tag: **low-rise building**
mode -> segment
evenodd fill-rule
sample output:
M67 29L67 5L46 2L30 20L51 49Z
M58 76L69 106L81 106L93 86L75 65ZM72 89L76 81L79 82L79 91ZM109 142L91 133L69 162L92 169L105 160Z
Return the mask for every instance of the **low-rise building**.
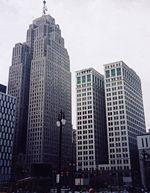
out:
M145 189L149 189L150 191L150 133L148 133L146 134L137 136L137 140L139 155L140 170L141 176L141 181L142 185Z

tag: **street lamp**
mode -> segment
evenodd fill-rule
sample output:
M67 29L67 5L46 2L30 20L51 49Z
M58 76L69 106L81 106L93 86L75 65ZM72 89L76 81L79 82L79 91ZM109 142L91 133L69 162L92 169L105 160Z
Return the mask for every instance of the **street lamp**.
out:
M59 136L59 154L58 163L58 167L57 182L58 184L57 189L57 193L61 193L61 174L60 176L61 170L61 161L62 147L61 149L62 143L62 125L63 127L66 123L65 116L64 112L62 112L62 109L58 116L58 119L56 123L57 127L61 128L60 129Z

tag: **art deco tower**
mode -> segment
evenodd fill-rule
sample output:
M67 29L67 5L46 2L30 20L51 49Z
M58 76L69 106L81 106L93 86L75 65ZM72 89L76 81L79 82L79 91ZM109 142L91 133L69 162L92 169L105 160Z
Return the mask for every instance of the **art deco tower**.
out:
M59 143L59 129L56 125L57 118L61 110L65 113L66 124L63 129L62 138L62 161L63 167L68 167L70 162L71 154L71 140L72 136L71 115L71 82L70 63L68 53L64 45L64 40L61 34L60 26L55 23L55 19L49 15L46 14L46 2L44 1L43 11L43 15L33 21L29 28L27 32L27 39L25 44L29 50L29 57L28 64L30 67L30 86L24 85L28 87L29 97L29 102L24 103L24 105L28 105L28 124L27 129L26 152L27 163L30 167L34 163L46 163L50 164L54 167L58 167L57 166ZM12 74L17 74L16 69L12 70ZM18 130L22 130L22 125ZM20 75L22 79L22 75L20 74ZM18 116L18 121L20 118Z
M55 19L50 16L45 14L45 11L43 11L43 16L39 18L34 20L27 33L27 42L31 48L33 55L31 64L30 81L29 104L28 122L27 141L27 160L28 164L37 163L51 163L54 167L57 166L58 155L59 141L59 129L56 125L57 117L62 109L65 113L66 119L67 121L62 135L63 140L62 153L63 156L62 161L67 167L69 164L71 152L71 135L72 137L71 129L72 131L71 122L71 80L70 65L68 53L64 46L64 40L61 35L61 31L59 25L55 24Z

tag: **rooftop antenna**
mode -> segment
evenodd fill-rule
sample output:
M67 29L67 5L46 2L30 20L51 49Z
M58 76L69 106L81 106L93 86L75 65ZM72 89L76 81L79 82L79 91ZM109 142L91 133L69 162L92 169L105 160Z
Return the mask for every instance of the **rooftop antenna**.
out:
M47 10L46 1L44 0L43 3L43 15L46 15L46 11L49 11Z

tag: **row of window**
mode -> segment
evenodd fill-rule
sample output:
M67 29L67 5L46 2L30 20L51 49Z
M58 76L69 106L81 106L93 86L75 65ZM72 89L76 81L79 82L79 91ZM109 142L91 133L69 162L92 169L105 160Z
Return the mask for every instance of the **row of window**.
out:
M126 121L124 120L122 121L116 121L108 122L108 126L118 125L122 125L126 124Z
M116 126L114 127L108 127L108 130L111 131L124 130L126 129L126 126Z
M105 69L107 69L121 66L122 64L122 62L118 63L107 64L105 65Z
M77 128L78 130L85 129L89 129L93 128L93 125L89 124L90 125L86 125L78 126Z
M85 130L81 131L78 131L77 134L82 134L93 133L93 130Z
M91 82L91 75L85 75L87 76L77 77L77 84L88 82Z
M78 88L77 93L86 92L87 91L91 91L92 89L90 86L89 88L79 89Z
M83 135L79 136L78 135L78 140L85 139L87 139L90 138L88 139L93 138L95 137L93 135L89 135L81 136Z
M88 149L93 149L95 147L92 145L88 145L90 146L85 145L87 146L78 146L78 150L82 150L83 148L83 150Z
M129 156L129 154L127 153L120 154L118 153L116 154L111 154L109 155L110 159L112 158L116 159L117 158L128 158Z
M121 68L113 68L115 69L107 70L106 69L105 74L106 78L117 76L120 76L122 73Z
M83 166L94 165L94 162L92 161L88 161L90 162L85 162L81 163L83 162L78 162L78 166Z
M123 109L124 109L124 105L119 105L121 106L117 106L109 107L108 106L107 111L117 110L120 109L118 110ZM111 106L110 102L109 105Z
M124 143L111 143L110 142L109 147L114 147L127 146L127 142L122 142Z
M111 160L110 163L113 164L128 164L129 162L129 160L127 159L123 159L125 160Z
M109 152L112 153L124 152L128 152L128 148L111 148L110 147Z
M94 156L88 156L80 157L79 155L78 160L93 160L94 158Z
M119 82L106 83L106 87L112 87L118 85L122 85L124 83L121 81L117 81Z
M11 97L7 95L0 93L0 99L2 107L4 105L6 108L8 104L8 107L10 107L10 104L14 104L15 102L15 98L13 97Z
M106 83L114 81L118 81L122 80L122 76L118 76L120 77L110 78L108 78L104 81L108 82Z
M0 174L3 175L10 175L11 173L11 168L9 167L2 167L1 170Z
M123 91L121 91L115 92L117 91L113 92L108 92L108 90L106 96L112 96L119 95L123 94ZM111 91L110 89L109 91Z
M77 85L77 88L86 87L87 85L87 87L92 85L92 83L86 83L88 84Z
M91 151L79 151L77 152L79 156L80 155L86 155L90 154L88 155L94 154L94 151L90 150Z
M126 141L127 139L127 137L112 137L114 138L110 137L109 138L109 142L122 141Z
M80 140L82 141L78 141L78 145L87 144L91 144L95 142L92 140L90 140L86 141L88 140L84 141Z
M10 153L13 151L10 149L11 150L7 153L2 153L4 152L0 153L0 160L6 161L6 162L9 166L10 162L9 162L12 158L12 155ZM8 161L8 160L9 160L9 161Z
M121 135L122 137L122 135L126 135L126 131L122 131L120 132L109 132L109 136L117 136Z

